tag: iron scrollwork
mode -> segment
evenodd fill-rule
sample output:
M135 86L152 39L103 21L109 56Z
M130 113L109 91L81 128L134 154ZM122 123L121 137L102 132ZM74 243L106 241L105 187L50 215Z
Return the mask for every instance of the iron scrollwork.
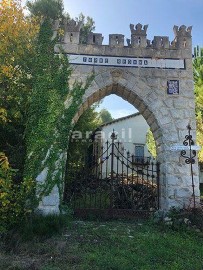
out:
M185 136L185 140L183 141L183 145L189 147L189 157L186 150L182 150L181 152L181 156L185 158L185 162L186 164L190 164L191 175L192 181L192 187L193 191L192 196L193 196L194 208L196 208L195 195L195 188L193 174L193 166L191 165L195 164L196 151L191 149L194 144L194 140L192 138L191 131L191 127L189 124L187 127L188 131L188 135Z
M182 150L181 152L181 156L185 158L185 163L188 164L195 164L196 151L195 150L191 150L191 146L194 145L194 140L192 139L191 130L191 126L189 125L187 126L188 132L189 134L185 136L185 140L183 141L183 145L185 146L189 146L190 155L188 157L187 154L186 150Z

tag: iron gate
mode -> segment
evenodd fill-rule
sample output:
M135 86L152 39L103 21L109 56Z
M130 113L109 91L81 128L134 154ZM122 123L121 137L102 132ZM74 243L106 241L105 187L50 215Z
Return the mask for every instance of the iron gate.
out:
M65 198L66 202L68 202L74 210L74 212L80 215L92 211L102 213L107 213L111 215L117 213L116 215L128 215L137 212L147 213L159 209L159 163L149 158L137 157L128 152L125 156L121 143L115 142L116 136L114 131L111 136L112 142L107 141L105 146L101 146L101 143L94 143L90 154L83 167L77 168L77 166L68 167L68 180L66 185Z

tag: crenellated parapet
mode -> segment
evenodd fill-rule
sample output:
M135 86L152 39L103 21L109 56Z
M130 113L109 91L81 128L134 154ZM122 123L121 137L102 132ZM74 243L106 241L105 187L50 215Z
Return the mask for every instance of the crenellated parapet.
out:
M184 25L183 25L179 27L175 25L173 28L174 33L175 37L174 41L171 43L177 48L185 48L190 49L192 46L191 36L192 26L188 27L188 28Z
M142 28L142 24L138 23L135 27L133 24L130 24L131 36L131 44L130 42L131 47L146 47L147 43L147 31L148 25L144 25Z
M126 39L126 45L125 42L125 36L122 34L109 34L109 45L103 45L103 40L104 38L101 33L96 33L90 32L85 40L87 40L86 44L80 44L80 39L82 23L74 20L65 20L65 19L61 21L58 20L53 23L53 38L57 37L57 33L60 28L63 30L64 34L59 43L63 46L64 51L68 53L78 53L82 54L84 50L85 52L93 50L95 54L100 53L104 55L106 54L113 55L124 55L128 54L132 56L135 55L140 57L145 56L150 57L154 55L156 57L160 54L164 56L165 51L165 58L170 57L175 58L179 58L178 53L179 50L186 50L189 56L192 54L192 42L191 33L192 27L187 27L183 25L179 27L177 26L172 27L175 35L174 39L171 43L168 36L155 36L151 42L147 37L147 33L148 25L143 25L139 23L135 25L130 23L130 31L131 33L130 38ZM143 55L137 55L140 53L139 49L144 50ZM167 50L173 52L166 54ZM78 48L74 47L78 45ZM91 48L87 46L92 46Z
M90 32L87 39L87 44L92 45L102 45L102 44L104 37L101 35L103 34Z
M169 37L165 36L154 36L154 40L152 42L152 47L156 49L169 49L170 47ZM150 44L149 45L150 47Z
M62 27L64 31L64 35L63 42L67 44L69 43L78 44L79 44L80 32L80 30L82 26L82 22L77 22L74 20L73 19L68 21L65 18L63 21Z
M109 37L109 46L114 47L114 46L117 47L124 47L124 35L120 34L110 34Z

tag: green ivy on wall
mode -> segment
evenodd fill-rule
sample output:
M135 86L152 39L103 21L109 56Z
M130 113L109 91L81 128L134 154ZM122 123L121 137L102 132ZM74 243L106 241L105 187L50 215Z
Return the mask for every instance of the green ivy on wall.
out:
M24 174L26 179L35 179L39 180L37 191L39 200L44 196L48 195L57 184L62 200L63 182L65 169L67 146L68 148L68 138L72 129L72 120L82 102L82 97L85 91L91 82L92 78L87 79L86 85L76 82L70 89L69 82L71 74L71 69L66 55L61 54L57 55L54 54L54 48L56 40L51 41L52 33L52 26L50 20L46 19L42 24L39 34L37 46L37 53L35 61L35 75L33 88L29 103L28 121L26 128L26 139L27 155Z

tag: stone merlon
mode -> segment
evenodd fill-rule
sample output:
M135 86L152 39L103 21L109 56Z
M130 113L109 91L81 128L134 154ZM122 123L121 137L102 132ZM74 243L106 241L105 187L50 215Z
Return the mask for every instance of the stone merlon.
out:
M127 38L127 44L125 47L124 42L125 39L123 34L109 34L109 45L102 45L103 41L103 37L101 33L96 33L90 32L87 38L87 44L80 44L80 31L82 26L82 22L77 22L73 20L64 20L59 23L59 19L58 21L53 22L53 37L56 38L56 33L59 28L62 28L64 32L64 36L59 42L65 52L70 53L77 53L75 54L84 53L91 53L105 55L108 53L110 55L134 55L142 57L152 57L155 53L155 57L161 56L159 57L180 58L182 53L178 52L184 50L188 53L188 58L190 58L192 54L192 47L191 34L192 26L188 27L184 25L179 27L175 25L173 28L174 34L174 40L170 43L168 36L154 36L153 42L147 39L147 33L148 25L143 25L139 23L135 25L130 23L130 31L131 33L130 38ZM165 50L172 51L164 54L163 51L167 51ZM154 53L148 53L153 50ZM56 45L56 47L56 53L58 50ZM156 55L155 51L159 52Z

